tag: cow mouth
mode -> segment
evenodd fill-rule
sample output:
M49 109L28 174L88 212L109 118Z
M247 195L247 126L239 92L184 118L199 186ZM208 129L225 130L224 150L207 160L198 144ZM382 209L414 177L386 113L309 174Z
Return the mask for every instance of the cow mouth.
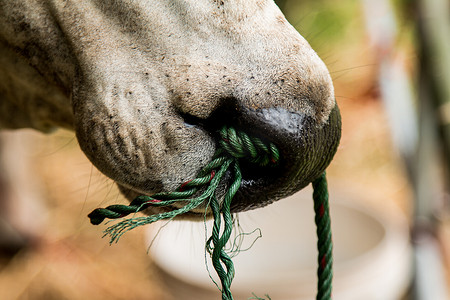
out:
M231 212L235 213L254 209L265 206L273 202L291 195L306 186L321 175L331 161L339 145L341 127L339 110L336 105L325 124L319 124L311 117L282 109L248 110L239 110L239 117L233 119L227 118L215 119L215 124L221 124L226 119L232 127L246 131L250 135L255 136L266 142L273 142L278 148L280 152L280 159L275 166L269 166L261 167L243 159L239 160L242 174L241 185L231 203ZM184 214L180 218L197 219L202 219L211 215L206 202L194 209ZM218 192L219 204L225 192L229 188L234 175L229 169L219 185ZM144 212L150 214L170 211L178 209L186 203L155 208L151 207ZM207 129L215 140L219 139L218 133L219 125L214 125L199 122L191 126L200 126ZM132 188L121 187L122 192L130 201L143 193Z

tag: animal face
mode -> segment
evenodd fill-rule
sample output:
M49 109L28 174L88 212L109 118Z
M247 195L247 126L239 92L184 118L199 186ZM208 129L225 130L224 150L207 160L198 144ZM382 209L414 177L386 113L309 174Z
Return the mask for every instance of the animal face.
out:
M0 121L0 126L9 127L32 126L39 129L60 125L75 129L80 146L87 156L99 170L116 181L125 195L131 199L138 195L173 190L196 174L212 157L216 149L215 132L223 125L230 125L276 144L282 153L278 168L266 170L244 165L242 186L231 206L235 212L263 206L296 192L320 175L332 159L340 139L340 115L335 102L332 82L326 67L309 45L286 20L276 5L270 0L174 0L170 1L128 0L52 1L29 6L32 1L21 0L5 4L0 32L0 49L9 59L0 71L0 77L7 78L10 85L0 88L0 113L6 115L16 103L25 102L36 111L22 110L18 119ZM32 80L24 96L17 91L24 84L15 77L19 73Z

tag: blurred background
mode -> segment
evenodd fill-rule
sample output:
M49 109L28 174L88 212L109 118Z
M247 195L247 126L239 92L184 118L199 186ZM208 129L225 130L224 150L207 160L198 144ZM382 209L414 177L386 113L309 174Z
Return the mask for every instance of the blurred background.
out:
M450 137L450 8L447 0L285 0L277 2L289 21L309 42L329 68L335 87L336 98L342 114L343 134L338 153L328 170L336 261L334 299L420 299L447 300L450 281L450 198L448 193ZM176 225L162 229L147 254L147 249L159 227L136 229L129 233L117 244L109 246L107 239L102 239L102 227L91 226L86 215L95 208L124 201L113 182L98 172L89 162L79 148L72 132L61 130L47 136L30 130L1 133L0 142L6 151L3 160L23 175L9 196L16 200L2 208L17 216L12 225L25 233L26 237L16 235L6 220L0 219L0 227L5 234L0 239L0 299L204 299L220 299L220 294L209 280L197 279L192 266L182 269L184 262L174 259L185 249L175 244L181 235L195 241L197 233L195 225ZM242 220L262 230L263 239L258 240L253 248L237 257L236 269L244 274L233 283L237 290L244 288L247 296L268 294L274 299L313 299L315 291L315 242L312 206L300 206L290 215L294 204L311 202L311 189L306 189L289 201L290 205L270 206L258 212L243 213ZM261 284L272 272L287 283L292 277L292 289L273 279L268 283ZM269 259L276 250L280 256L293 258L285 263ZM268 268L259 270L255 265L245 265L253 258ZM283 270L294 263L297 254L299 258L298 270ZM38 177L42 183L25 190ZM245 277L247 267L260 274L261 279L251 272ZM198 267L206 269L202 262ZM199 238L202 244L203 231Z

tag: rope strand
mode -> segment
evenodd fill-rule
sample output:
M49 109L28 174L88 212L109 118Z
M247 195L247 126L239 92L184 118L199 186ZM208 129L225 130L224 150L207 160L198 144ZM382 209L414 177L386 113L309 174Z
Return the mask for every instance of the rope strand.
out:
M332 247L331 224L329 210L329 199L326 174L324 173L312 183L314 192L313 193L315 216L315 221L317 230L318 243L317 241L318 255L318 268L317 272L318 280L318 290L316 300L327 300L331 299L332 285L332 279L333 275L332 268L333 261L332 252Z

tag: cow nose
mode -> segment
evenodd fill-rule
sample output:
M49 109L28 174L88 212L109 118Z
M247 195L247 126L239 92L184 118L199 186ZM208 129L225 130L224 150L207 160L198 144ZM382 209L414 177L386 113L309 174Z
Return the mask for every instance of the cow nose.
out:
M239 106L237 101L227 100L228 105L219 107L209 119L209 124L203 124L210 130L217 131L223 124L244 131L249 135L257 137L266 142L270 142L276 145L280 153L280 159L275 167L261 167L244 160L241 161L242 183L232 203L231 208L233 212L244 211L264 206L294 193L303 188L322 174L331 161L337 149L341 135L341 123L339 107L335 104L327 118L319 120L308 114L300 111L293 111L286 108L276 107L257 109Z
M232 211L241 211L264 206L272 202L290 195L303 188L323 173L331 161L337 149L341 135L341 124L339 108L335 105L326 121L321 123L314 118L301 112L290 111L284 108L248 109L241 109L240 118L236 120L238 127L243 129L250 134L257 136L264 140L274 143L280 151L280 160L278 166L273 169L266 168L257 170L251 164L243 165L243 180L241 188L232 204Z
M301 189L317 178L326 168L336 152L341 136L341 128L340 113L335 101L332 82L325 65L317 57L307 64L296 60L280 61L279 65L268 67L263 70L252 69L245 72L238 72L227 68L227 74L218 77L234 78L229 86L212 81L216 84L197 84L189 95L201 99L196 101L180 96L176 99L184 101L174 101L174 106L187 124L198 125L211 135L219 138L217 131L224 126L230 126L266 141L274 143L279 149L281 158L277 166L273 168L262 168L243 161L241 165L243 178L241 186L232 203L232 211L237 212L264 206L294 193ZM183 88L192 88L189 84ZM217 85L220 89L216 90Z

